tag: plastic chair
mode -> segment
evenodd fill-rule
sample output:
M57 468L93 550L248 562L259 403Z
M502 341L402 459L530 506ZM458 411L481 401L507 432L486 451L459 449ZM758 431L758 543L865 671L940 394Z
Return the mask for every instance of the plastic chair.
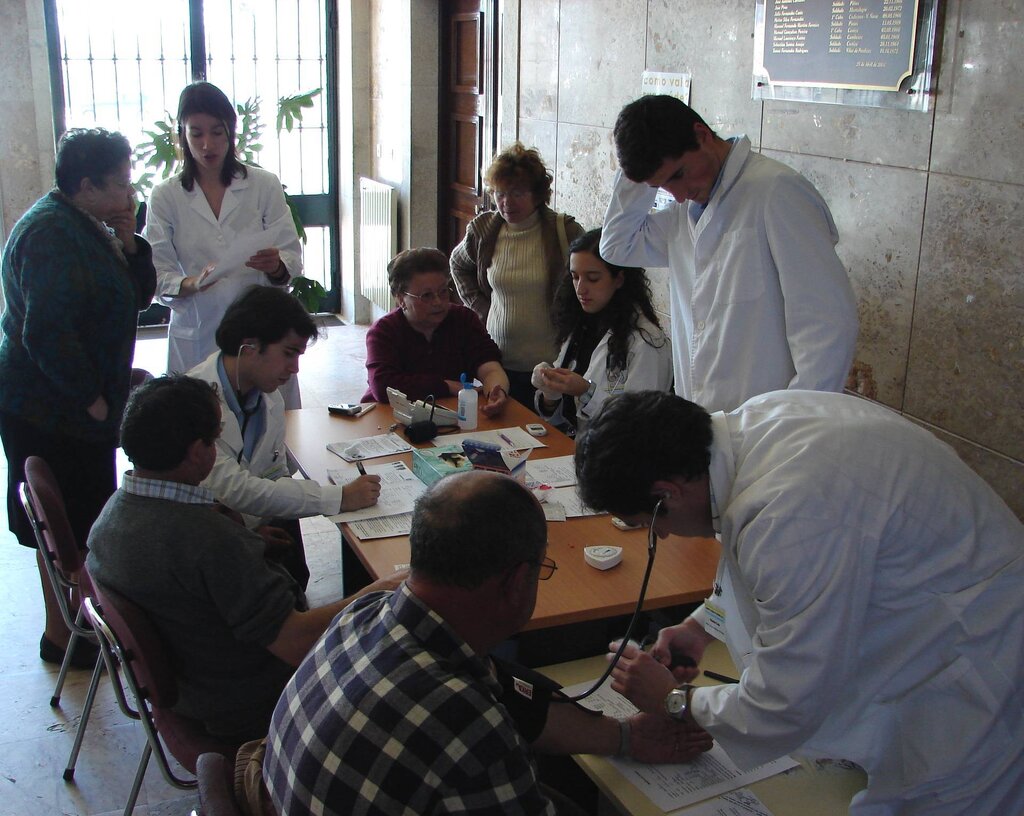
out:
M221 754L213 753L203 753L197 759L197 771L199 802L199 810L192 813L196 816L243 816L243 812L239 806L234 794L234 761Z
M41 457L29 456L25 463L26 481L20 484L20 498L33 530L46 572L57 600L61 615L71 634L50 703L51 707L58 707L73 651L79 638L86 638L96 643L94 632L85 625L85 612L81 607L74 613L71 606L72 593L77 592L82 599L89 593L90 587L84 561L84 553L78 546L67 518L62 494L50 467ZM102 658L98 654L75 739L63 776L67 782L73 778L77 759L88 722L103 666Z
M189 772L195 776L199 754L210 752L230 756L236 755L240 743L209 736L199 722L176 713L172 709L179 697L169 653L147 613L138 605L111 589L94 582L92 596L85 599L83 604L99 638L101 652L116 693L123 693L126 687L133 701L147 738L124 812L128 816L132 813L151 757L155 755L162 774L168 783L180 789L196 789L197 779L180 779L171 768L168 752Z

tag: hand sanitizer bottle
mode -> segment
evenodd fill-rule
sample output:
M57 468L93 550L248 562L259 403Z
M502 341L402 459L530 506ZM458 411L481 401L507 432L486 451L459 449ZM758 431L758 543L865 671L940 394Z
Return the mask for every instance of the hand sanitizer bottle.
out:
M467 381L467 376L464 372L460 378L462 386L458 396L458 425L461 430L474 430L477 426L478 395L471 381Z

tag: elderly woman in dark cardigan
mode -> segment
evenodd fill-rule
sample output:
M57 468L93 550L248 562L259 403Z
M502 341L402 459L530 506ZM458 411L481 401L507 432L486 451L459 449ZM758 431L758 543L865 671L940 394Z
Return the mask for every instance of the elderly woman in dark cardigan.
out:
M130 144L122 135L99 129L66 132L57 148L56 187L42 198L15 224L2 254L2 281L5 306L0 325L0 435L8 462L8 516L10 529L24 546L36 547L33 534L17 498L17 486L24 478L24 462L29 455L39 455L51 466L62 492L71 526L79 546L85 547L89 528L116 487L115 458L121 414L128 395L138 312L150 302L155 290L155 272L149 245L135 233L134 197L131 182ZM69 636L39 560L47 619L39 653L46 662L61 663ZM78 640L72 664L91 666L90 644Z

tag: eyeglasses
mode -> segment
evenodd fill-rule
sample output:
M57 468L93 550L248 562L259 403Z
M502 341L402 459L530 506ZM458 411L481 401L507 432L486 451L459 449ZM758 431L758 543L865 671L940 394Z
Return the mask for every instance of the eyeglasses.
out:
M403 291L404 295L414 298L428 304L447 301L450 299L451 293L450 288L446 286L445 288L435 291L427 291L420 294L414 294L407 291Z
M491 192L496 201L510 198L519 200L526 198L532 195L532 191L525 189L514 189L512 190L502 191L496 190Z
M550 579L558 568L556 562L549 557L545 557L541 562L532 562L534 565L539 567L538 580L545 581Z

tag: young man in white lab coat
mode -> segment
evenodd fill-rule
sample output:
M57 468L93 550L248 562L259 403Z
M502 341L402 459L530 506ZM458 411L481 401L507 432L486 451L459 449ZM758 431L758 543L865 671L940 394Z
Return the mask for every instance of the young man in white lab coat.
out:
M578 443L575 462L585 503L635 522L652 522L658 535L720 535L722 554L712 596L683 623L663 629L649 654L629 647L613 674L613 686L640 707L700 724L740 764L752 766L784 754L852 759L868 772L868 787L852 799L852 815L892 814L1024 813L1024 527L991 488L932 434L882 407L851 396L784 390L756 397L730 413L711 413L677 396L654 392L626 393L609 402ZM712 637L724 640L741 674L739 683L696 689L679 683L697 674L685 657L698 663Z
M812 184L795 170L755 152L745 135L723 141L688 105L670 96L644 96L622 108L613 131L620 168L605 217L600 250L603 258L623 266L668 267L676 393L711 410L731 410L758 393L788 388L840 392L851 367L858 328L856 303L845 269L834 251L839 236L827 205ZM678 202L651 212L659 187Z
M316 324L297 299L282 289L254 286L247 290L229 306L215 334L219 349L188 374L215 385L220 396L223 428L217 443L217 461L203 483L224 505L242 514L248 527L263 530L269 544L276 540L287 547L287 539L279 532L282 526L299 543L294 562L284 561L303 588L308 577L297 524L287 522L318 514L331 515L376 504L381 489L378 476L361 476L346 486L322 485L315 481L292 479L286 462L284 400L278 389L298 372L300 356L317 333Z

